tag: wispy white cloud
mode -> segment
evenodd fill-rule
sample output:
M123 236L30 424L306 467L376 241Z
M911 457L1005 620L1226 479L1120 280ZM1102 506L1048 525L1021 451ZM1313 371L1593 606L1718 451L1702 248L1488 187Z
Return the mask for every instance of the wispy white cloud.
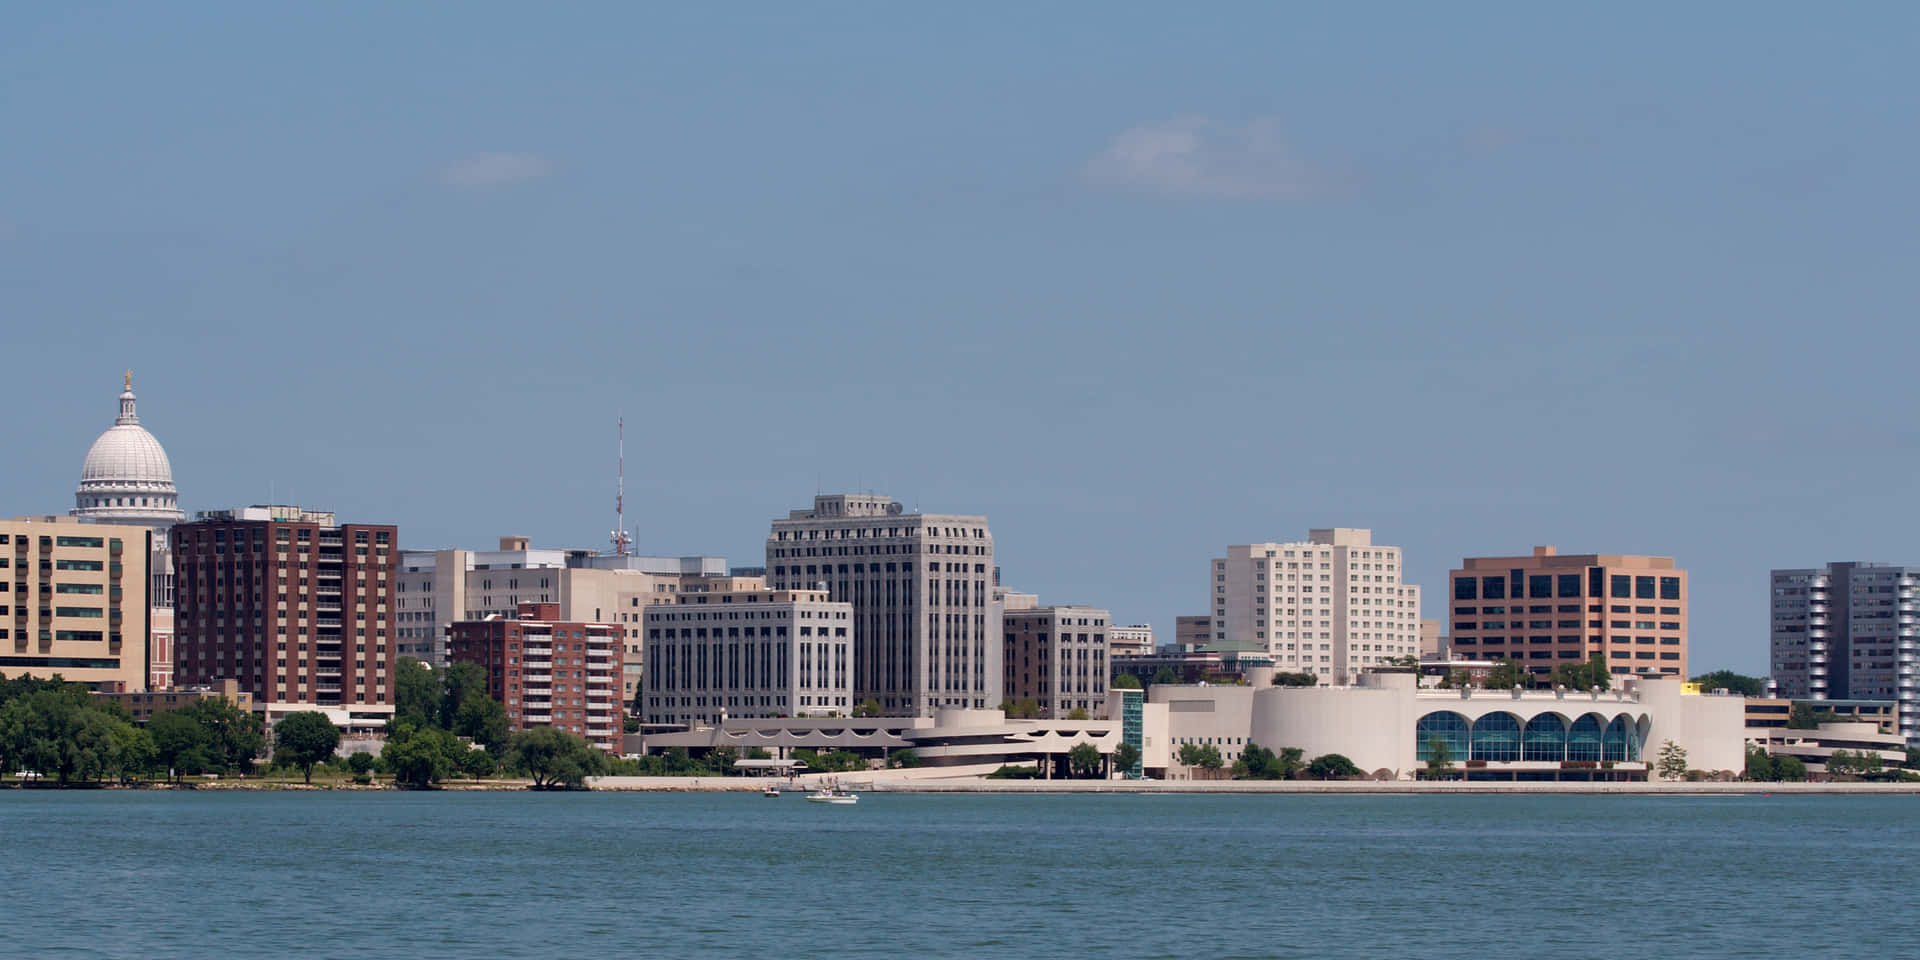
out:
M442 171L442 181L448 186L469 190L496 188L546 176L552 169L545 157L533 153L485 152L465 157Z
M1120 134L1086 165L1087 180L1103 186L1168 194L1228 198L1280 199L1305 197L1315 191L1315 173L1285 140L1277 119L1257 117L1238 127L1223 126L1197 115L1176 118L1165 123L1135 127Z

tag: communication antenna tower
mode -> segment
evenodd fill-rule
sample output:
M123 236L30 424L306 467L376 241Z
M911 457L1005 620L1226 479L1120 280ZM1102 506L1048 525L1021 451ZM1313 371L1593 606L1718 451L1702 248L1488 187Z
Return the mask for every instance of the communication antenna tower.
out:
M624 520L624 418L617 420L618 440L618 457L616 497L616 526L610 537L613 548L613 555L623 557L629 555L632 539L625 529Z

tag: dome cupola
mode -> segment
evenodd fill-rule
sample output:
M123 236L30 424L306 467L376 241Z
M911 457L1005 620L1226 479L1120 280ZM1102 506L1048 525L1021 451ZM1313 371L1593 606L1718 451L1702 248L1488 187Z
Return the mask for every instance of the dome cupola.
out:
M166 527L185 518L179 508L169 460L160 443L140 424L129 370L119 400L119 414L112 426L95 440L85 459L72 515L101 522Z

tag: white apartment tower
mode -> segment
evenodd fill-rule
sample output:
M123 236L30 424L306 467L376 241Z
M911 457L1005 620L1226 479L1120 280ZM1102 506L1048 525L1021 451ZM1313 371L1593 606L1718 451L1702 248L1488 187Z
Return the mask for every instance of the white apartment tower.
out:
M888 716L930 716L939 708L989 708L1001 702L1003 652L999 617L993 615L994 561L992 538L985 517L905 513L902 506L881 495L816 495L812 509L791 511L787 518L774 520L766 545L767 585L774 590L825 589L833 601L851 603L854 611L854 702L875 699Z
M1346 528L1312 529L1305 542L1235 545L1210 563L1214 648L1268 651L1280 671L1313 673L1324 682L1340 684L1391 658L1420 654L1419 587L1402 583L1403 566L1401 548L1372 544L1370 530Z

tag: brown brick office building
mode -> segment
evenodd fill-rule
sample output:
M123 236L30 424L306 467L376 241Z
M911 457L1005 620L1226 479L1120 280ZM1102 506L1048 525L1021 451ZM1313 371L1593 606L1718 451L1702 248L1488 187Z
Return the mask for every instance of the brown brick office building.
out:
M175 685L208 685L234 678L257 704L309 703L321 706L391 704L396 630L390 583L397 558L397 530L393 525L335 523L334 514L284 506L258 506L202 513L191 523L177 525L170 530L176 565Z

